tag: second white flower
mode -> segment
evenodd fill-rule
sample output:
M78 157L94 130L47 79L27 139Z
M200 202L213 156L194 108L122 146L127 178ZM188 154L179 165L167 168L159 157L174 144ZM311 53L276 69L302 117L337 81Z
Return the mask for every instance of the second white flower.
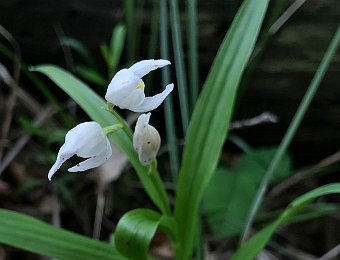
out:
M128 109L134 112L143 113L153 110L158 107L171 92L173 89L173 84L167 85L164 91L154 96L146 97L144 92L145 86L142 77L152 71L170 64L169 61L160 59L156 60L151 59L149 60L143 60L133 65L129 68L126 68L118 71L112 79L108 87L105 97L106 100L114 105L119 107L122 109Z

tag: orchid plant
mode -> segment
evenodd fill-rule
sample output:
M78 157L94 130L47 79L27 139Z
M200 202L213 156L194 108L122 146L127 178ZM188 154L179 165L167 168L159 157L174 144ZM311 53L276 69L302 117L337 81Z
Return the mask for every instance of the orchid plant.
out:
M108 103L109 111L113 111L114 106L140 113L149 112L148 114L141 114L137 121L135 131L133 135L133 143L142 165L148 165L155 159L160 146L161 140L158 131L152 126L148 124L151 115L150 111L158 107L173 89L173 84L168 84L163 92L152 97L145 97L144 91L145 85L141 78L152 71L170 64L170 61L164 60L155 60L151 59L138 62L127 69L123 69L117 72L109 84L105 98ZM97 167L106 162L112 154L112 150L107 135L124 127L122 124L116 124L103 128L96 122L84 122L69 130L65 138L65 142L61 147L58 153L56 161L48 173L48 178L50 181L54 174L61 166L65 161L74 155L88 159L68 169L69 172L76 172L83 171Z

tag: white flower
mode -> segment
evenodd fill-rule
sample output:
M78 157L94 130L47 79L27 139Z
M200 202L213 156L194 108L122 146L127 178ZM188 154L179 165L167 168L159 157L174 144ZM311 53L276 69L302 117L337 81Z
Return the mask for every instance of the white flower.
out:
M147 165L151 163L155 158L160 147L161 139L159 134L157 130L152 126L148 124L151 114L150 113L140 115L137 121L133 137L133 143L134 147L138 154L140 161L142 165Z
M145 85L141 78L150 72L158 68L161 68L171 63L169 61L160 59L156 60L150 59L152 60L143 60L133 65L129 68L126 68L118 71L112 79L108 87L105 97L107 101L123 109L128 109L135 112L142 113L153 110L158 107L173 89L173 84L167 85L164 91L161 93L151 97L145 97L144 89Z
M67 132L65 139L65 143L61 147L58 153L56 162L54 164L51 168L48 174L48 179L51 180L52 176L61 166L65 161L74 155L87 159L72 167L67 170L70 172L74 172L83 171L97 167L104 163L112 154L111 145L102 128L98 123L94 122L85 122L76 126Z

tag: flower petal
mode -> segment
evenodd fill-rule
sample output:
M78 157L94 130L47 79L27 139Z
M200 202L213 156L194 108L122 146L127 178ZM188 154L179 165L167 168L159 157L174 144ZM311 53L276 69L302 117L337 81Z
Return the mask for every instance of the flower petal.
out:
M105 97L105 99L115 105L119 105L121 100L125 98L130 95L131 92L137 88L141 80L141 78L136 75L131 71L128 69L122 69L116 73L109 84Z
M129 68L129 70L133 71L135 74L141 78L147 74L151 71L155 70L158 68L160 68L171 64L170 61L161 59L156 60L152 59L148 60L143 60L139 62L136 63Z
M85 158L89 158L95 156L102 153L102 151L106 150L106 146L107 138L108 137L105 136L101 137L101 141L98 141L96 144L86 147L85 146L78 150L77 151L76 155L79 157Z
M149 125L148 124L147 129L143 142L138 152L140 163L145 166L149 164L154 160L157 155L158 151L160 147L161 139L159 134L157 130L153 126Z
M145 101L139 105L131 106L129 109L134 112L140 113L144 113L155 109L156 108L161 105L161 104L164 100L171 92L173 90L174 84L168 84L163 92L151 97L147 97L143 100Z
M130 95L125 98L120 100L119 104L116 104L122 109L129 109L132 107L138 106L142 104L144 102L145 98L144 89L139 89L137 88L130 93Z
M110 143L108 139L106 139L106 147L101 153L86 160L68 169L69 172L76 172L83 171L97 167L101 165L106 161L107 161L112 154L112 149Z
M96 122L92 121L88 122L84 122L76 126L68 131L65 138L65 143L68 147L72 147L72 148L77 154L79 150L85 151L90 149L103 139L105 136L103 130L100 125Z
M133 145L136 151L139 152L144 142L146 136L148 124L151 114L150 112L146 114L141 114L138 118L135 128L133 138Z
M56 162L54 164L51 168L48 173L48 179L51 180L51 179L54 174L61 166L66 160L72 157L75 153L75 151L70 150L66 143L63 145L62 145L58 153Z

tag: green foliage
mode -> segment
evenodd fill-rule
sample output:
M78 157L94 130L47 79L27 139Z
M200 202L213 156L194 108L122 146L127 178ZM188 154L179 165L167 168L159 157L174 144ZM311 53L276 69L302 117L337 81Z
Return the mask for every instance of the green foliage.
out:
M107 82L105 78L99 73L95 70L89 67L79 65L75 67L75 72L84 79L101 87L105 87L107 86Z
M72 260L76 259L89 260L97 259L108 260L115 260L126 259L125 257L121 256L113 246L108 244L104 243L67 231L57 228L31 217L18 213L2 209L0 209L0 242L6 244L20 248L43 255L62 260Z
M95 60L88 48L81 42L78 40L71 37L64 37L60 40L60 44L63 45L67 46L71 48L79 54L79 55L83 60L87 67L89 67L93 68L97 67Z
M279 218L271 224L267 226L255 235L240 248L232 258L232 260L237 260L252 259L256 257L259 252L263 249L271 237L274 232L281 226L286 223L290 221L298 211L305 207L317 198L329 194L340 193L340 183L334 183L323 186L309 192L299 197L289 204L285 211L281 214Z
M243 227L247 216L248 210L252 203L257 188L260 183L265 172L272 158L276 151L276 148L264 148L253 150L252 153L242 155L237 165L231 168L223 167L217 168L205 192L203 200L203 208L206 215L210 227L215 234L220 237L225 238L239 234ZM291 172L291 159L287 154L281 162L275 176L276 181L288 176Z
M158 213L151 210L145 209L137 209L128 212L122 217L118 223L115 233L114 240L115 238L115 244L120 253L132 260L141 260L148 259L148 252L151 241L158 228L163 226L166 231L173 230L172 222L165 216L163 216Z
M242 233L241 240L241 244L247 236L258 209L265 194L268 185L272 177L277 170L281 160L283 156L286 152L306 113L310 105L327 70L333 57L336 52L338 45L340 41L340 26L339 26L330 44L308 88L291 122L280 144L277 151L270 164L263 178L255 196L255 198L249 211L245 227Z
M200 202L204 191L216 167L231 119L235 97L242 73L247 63L254 46L267 7L268 1L264 0L249 0L244 2L237 14L218 52L203 88L194 110L188 131L179 178L176 197L175 212L175 218L177 222L177 226L178 242L176 246L176 253L179 259L190 259L191 257L196 232L195 230Z

